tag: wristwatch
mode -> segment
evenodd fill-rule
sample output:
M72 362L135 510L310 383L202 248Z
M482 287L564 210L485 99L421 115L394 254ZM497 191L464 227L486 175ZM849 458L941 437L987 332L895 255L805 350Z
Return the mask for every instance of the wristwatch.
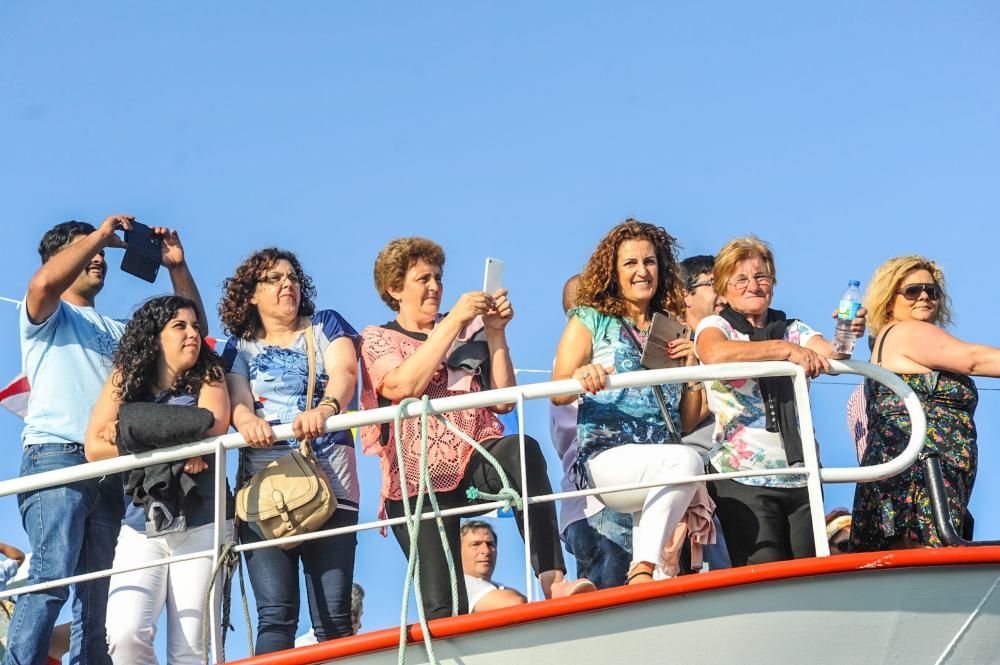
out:
M684 385L684 393L701 391L705 389L704 383L700 382L689 382Z
M333 407L335 411L335 415L339 415L341 412L341 406L338 399L332 397L326 396L321 399L317 405L317 408L324 405L328 405Z

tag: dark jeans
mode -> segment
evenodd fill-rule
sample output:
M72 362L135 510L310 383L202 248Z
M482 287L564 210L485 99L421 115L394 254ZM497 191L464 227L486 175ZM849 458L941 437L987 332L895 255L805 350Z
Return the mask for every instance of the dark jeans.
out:
M632 515L605 509L585 519L575 521L567 526L564 534L567 544L567 549L576 557L577 567L577 576L587 578L600 589L624 585L632 556Z
M452 616L452 601L447 563L435 521L423 521L418 535L419 567L424 611L428 619ZM560 544L554 503L548 502L529 506L529 521L531 532L531 564L536 573L552 570L566 571ZM490 463L479 454L474 454L456 490L435 493L441 510L470 505L465 492L470 485L488 493L497 493L502 487L499 475ZM519 438L514 435L485 441L481 444L497 461L504 470L512 487L521 495ZM545 462L537 441L525 436L525 447L528 491L532 497L552 493ZM458 603L460 615L468 612L468 601L465 586L461 583L462 567L460 528L460 518L456 516L442 519L458 577ZM409 553L410 541L406 525L396 525L391 528L405 555ZM389 518L404 517L403 501L388 500L385 505ZM515 515L522 537L524 532L523 513L519 512ZM424 511L432 509L425 498ZM410 498L411 509L415 501Z
M33 584L111 568L124 508L121 474L114 475L18 494L17 498L23 524L33 552L27 584ZM2 665L39 665L45 663L54 626L62 607L69 596L69 586L64 586L19 596L10 628L8 650ZM72 613L70 661L73 665L111 665L105 627L110 578L105 577L75 585ZM22 454L21 476L77 466L86 462L82 444L51 443L26 446Z
M244 552L258 613L257 637L255 651L258 655L293 648L298 622L300 605L299 582L299 559L305 574L306 592L312 626L319 642L352 635L351 597L357 540L355 532L305 542L289 550L273 547ZM322 529L352 526L358 524L358 511L337 509ZM256 526L240 523L239 534L242 544L265 541Z
M816 556L807 488L775 488L751 486L731 480L719 480L708 483L710 494L717 505L716 513L721 523L733 567Z

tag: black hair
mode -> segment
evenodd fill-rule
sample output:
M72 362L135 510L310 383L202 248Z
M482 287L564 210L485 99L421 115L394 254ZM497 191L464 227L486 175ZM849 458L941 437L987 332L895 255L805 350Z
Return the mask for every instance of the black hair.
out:
M58 224L45 233L40 242L38 249L43 264L69 244L76 237L82 235L88 235L96 230L94 226L86 222L72 220Z
M115 386L117 390L116 396L125 403L153 400L153 391L157 377L157 362L162 351L158 341L159 334L181 309L191 309L197 314L195 303L187 298L174 295L153 297L141 305L127 324L112 360L114 367L121 372L121 384ZM212 383L224 380L223 365L221 359L205 342L203 337L198 357L194 365L176 378L174 385L170 389L171 394L189 394L197 396L203 384L207 382Z
M700 274L710 274L713 272L715 257L708 255L696 255L685 259L680 262L680 270L685 289L689 291Z

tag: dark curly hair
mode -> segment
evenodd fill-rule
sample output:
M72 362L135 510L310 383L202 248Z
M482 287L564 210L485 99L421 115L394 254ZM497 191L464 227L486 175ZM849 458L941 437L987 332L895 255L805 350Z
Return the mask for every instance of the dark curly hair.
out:
M654 247L658 265L658 282L650 305L652 309L671 313L681 317L683 310L683 294L676 249L676 240L663 228L630 218L612 229L598 244L581 274L577 290L576 305L589 306L606 315L625 316L626 310L618 279L617 268L618 249L623 242L636 239L649 241Z
M127 324L122 337L112 359L113 365L121 374L121 382L116 387L116 397L125 403L149 401L155 397L154 392L157 375L157 363L162 351L158 342L159 334L181 309L190 309L197 313L197 307L191 299L175 295L153 297L141 305ZM203 338L197 360L192 367L177 377L169 392L173 394L186 394L197 395L205 382L212 383L224 380L223 364L221 358L207 346Z
M81 235L88 235L95 231L95 227L89 223L72 220L58 224L45 233L37 249L44 265L50 258L66 247L72 240Z
M274 247L269 247L258 251L242 262L237 268L234 276L226 279L223 284L224 293L218 308L219 316L227 333L238 338L249 340L253 338L262 325L256 306L251 301L258 282L263 275L279 261L283 259L290 263L300 278L300 298L298 316L312 316L315 312L314 299L316 292L312 279L306 274L294 253Z

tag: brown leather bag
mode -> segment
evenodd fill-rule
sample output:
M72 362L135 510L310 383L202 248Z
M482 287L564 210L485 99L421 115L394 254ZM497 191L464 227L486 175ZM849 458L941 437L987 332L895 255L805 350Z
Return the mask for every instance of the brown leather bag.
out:
M337 501L327 477L318 464L310 442L306 439L299 449L269 463L267 467L252 476L236 494L236 517L248 523L256 523L265 538L272 539L317 531L326 523L337 507ZM314 332L311 323L305 332L308 361L307 408L311 408L313 401L316 369ZM283 549L297 547L297 542L278 545Z

